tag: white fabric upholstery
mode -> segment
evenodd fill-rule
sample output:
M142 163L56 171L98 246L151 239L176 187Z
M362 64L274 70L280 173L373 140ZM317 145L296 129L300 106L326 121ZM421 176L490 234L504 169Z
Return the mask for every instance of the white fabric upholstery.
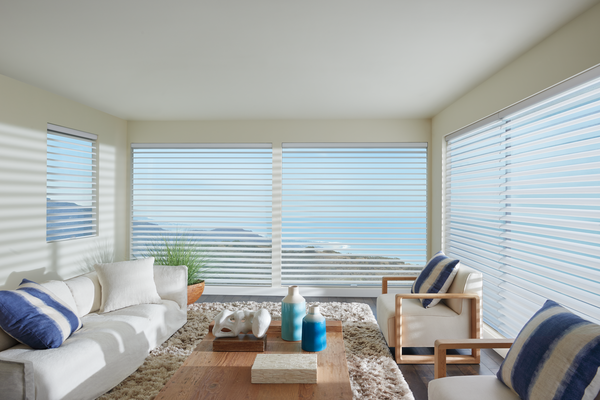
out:
M3 350L7 349L14 346L18 344L19 342L7 334L1 329L0 330L0 352Z
M187 266L168 267L154 266L154 278L158 293L165 297L157 304L141 304L102 314L89 314L82 316L83 327L72 335L58 348L46 350L34 350L22 344L17 344L4 333L0 334L0 346L4 344L11 347L0 352L0 399L32 399L43 400L66 399L94 399L114 387L139 367L152 349L161 344L187 322ZM99 307L102 293L95 272L64 281L73 296L73 300L79 313ZM5 341L2 334L10 339Z
M182 309L186 309L187 305L187 290L182 292L180 285L181 279L187 283L187 278L188 274L187 270L187 266L168 266L154 265L154 278L156 285L157 292L162 299L172 300L178 303Z
M156 285L154 279L154 269L153 267L154 257L144 259L112 263L100 264L94 265L102 290L102 300L100 310L102 312L108 312L130 306L140 304L153 304L160 303L160 297L157 292Z
M98 298L97 304L100 305L101 295L100 287L95 271L94 273L95 279L98 283L98 287L95 285L92 277L85 275L73 278L64 282L69 288L73 296L76 307L75 309L79 317L89 314L91 312L96 311L99 309L93 310L96 297Z
M76 314L77 307L71 291L67 285L64 281L59 281L54 280L46 282L39 284L43 287L49 290L53 294L69 306L72 311Z
M469 327L470 307L465 308L465 313L457 314L444 303L440 303L434 307L425 309L418 299L403 299L403 347L433 347L435 340L440 339L459 339L468 338L470 333ZM377 303L377 317L378 323L387 342L390 347L395 347L395 293L378 296Z
M34 372L32 363L28 361L21 362L17 362L0 358L0 398L5 399L14 399L35 400Z
M430 381L428 388L428 400L435 400L519 400L519 397L493 375L488 375L484 376L462 376L441 378Z
M482 273L464 265L461 265L457 274L448 290L448 293L473 293L478 294L482 299L483 278ZM458 314L461 314L464 306L469 310L470 304L470 300L452 299L445 299L442 301Z
M462 339L470 337L470 317L471 309L470 304L471 300L465 299L451 300L444 300L434 307L424 309L418 299L403 299L403 347L433 347L436 339ZM377 302L377 321L389 347L395 347L395 294L389 293L378 296ZM482 277L481 273L463 265L462 264L447 293L473 293L482 295Z
M165 300L160 304L145 304L128 307L105 314L89 314L83 318L83 328L68 339L58 348L41 351L33 350L21 344L3 352L2 356L17 361L32 361L34 368L36 394L36 400L65 399L93 399L115 386L139 367L152 349L163 342L186 322L186 317L176 302Z

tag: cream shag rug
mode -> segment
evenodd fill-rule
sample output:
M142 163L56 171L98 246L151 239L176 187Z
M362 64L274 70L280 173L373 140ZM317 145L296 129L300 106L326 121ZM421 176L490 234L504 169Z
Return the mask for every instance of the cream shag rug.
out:
M392 357L369 306L362 303L333 303L311 303L307 305L320 305L321 312L326 318L342 320L347 363L354 399L384 399L415 400L397 365ZM162 345L152 351L140 368L117 386L99 398L108 400L137 399L153 399L207 333L209 324L220 311L226 308L232 310L243 309L256 310L261 307L269 310L273 319L281 319L281 303L233 302L229 303L196 303L188 306L188 322Z

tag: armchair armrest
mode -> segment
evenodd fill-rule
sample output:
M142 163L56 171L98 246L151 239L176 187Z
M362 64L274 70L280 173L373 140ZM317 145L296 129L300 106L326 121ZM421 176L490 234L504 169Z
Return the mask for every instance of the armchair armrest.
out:
M19 361L0 358L0 391L2 399L13 400L35 400L35 388L33 362L29 361Z
M439 339L435 341L434 350L434 378L436 379L441 378L446 376L446 351L449 349L471 349L494 348L510 348L514 341L514 339L469 339L455 340Z
M402 355L402 351L403 331L402 332L403 318L402 303L403 299L429 299L433 298L446 299L469 299L471 303L469 329L471 338L476 339L481 339L481 297L475 293L403 293L395 295L395 350L396 362L401 363L430 363L435 360L432 356L409 355ZM480 349L473 347L471 356L451 356L452 363L474 363L478 364L480 360ZM446 359L444 357L444 372Z
M414 276L402 276L386 277L382 277L382 294L387 294L388 290L388 281L405 281L416 280L418 276L416 275Z

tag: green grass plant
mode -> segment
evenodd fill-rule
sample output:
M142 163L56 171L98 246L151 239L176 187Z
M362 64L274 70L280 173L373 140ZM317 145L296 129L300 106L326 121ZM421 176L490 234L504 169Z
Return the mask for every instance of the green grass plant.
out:
M184 233L177 233L173 236L163 235L160 240L154 241L147 245L144 257L154 257L154 264L171 266L186 265L188 269L188 285L196 284L204 281L210 270L210 260L207 256L207 252L203 249L198 240Z

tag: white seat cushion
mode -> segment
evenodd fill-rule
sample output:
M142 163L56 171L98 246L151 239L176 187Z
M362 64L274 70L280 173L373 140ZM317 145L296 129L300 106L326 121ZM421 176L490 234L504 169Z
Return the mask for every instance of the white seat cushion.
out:
M459 315L442 302L433 308L424 309L419 300L413 299L403 299L403 347L433 347L436 339L462 339L470 337L469 325L470 307L464 307L464 311ZM390 348L395 346L395 294L385 294L379 296L377 300L377 321Z
M519 397L493 375L487 375L485 376L465 376L449 377L432 380L428 386L428 400L519 400Z
M122 379L135 371L143 362L151 350L168 338L186 322L186 311L173 301L163 300L162 304L144 304L133 306L104 314L90 314L82 318L83 326L80 330L72 335L58 348L46 350L33 350L23 345L19 345L4 351L2 355L8 359L32 361L35 369L36 400L73 399L79 400L96 398L118 384Z

